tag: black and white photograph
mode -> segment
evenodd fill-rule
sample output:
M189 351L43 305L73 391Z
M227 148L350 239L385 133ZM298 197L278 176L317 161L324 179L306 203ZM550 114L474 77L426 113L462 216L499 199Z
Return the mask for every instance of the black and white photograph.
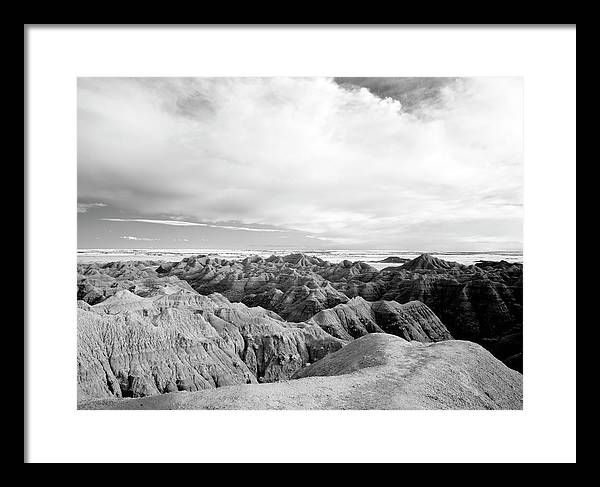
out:
M523 27L143 26L26 26L25 173L25 461L62 462L321 462L569 462L575 460L575 26ZM241 447L242 437L254 438L253 448Z
M522 255L522 78L275 78L79 78L78 83L78 175L77 358L78 404L80 408L255 409L522 409L523 260Z

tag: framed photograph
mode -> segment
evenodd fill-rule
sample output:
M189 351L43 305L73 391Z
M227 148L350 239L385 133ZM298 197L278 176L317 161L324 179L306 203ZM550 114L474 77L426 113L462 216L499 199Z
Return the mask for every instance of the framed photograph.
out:
M294 461L477 462L572 462L575 456L575 286L554 300L556 259L575 259L575 26L550 27L322 26L287 27L209 26L26 26L27 295L26 336L26 461L263 462ZM257 444L251 449L230 446L247 434ZM575 267L561 269L561 281L575 282ZM128 431L128 442L114 443L115 430Z

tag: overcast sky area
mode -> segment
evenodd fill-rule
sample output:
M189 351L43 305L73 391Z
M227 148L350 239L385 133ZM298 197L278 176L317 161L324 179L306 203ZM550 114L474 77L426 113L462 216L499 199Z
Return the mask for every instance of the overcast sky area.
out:
M78 248L211 248L382 249L416 251L463 251L522 250L523 157L522 78L82 78L78 79Z

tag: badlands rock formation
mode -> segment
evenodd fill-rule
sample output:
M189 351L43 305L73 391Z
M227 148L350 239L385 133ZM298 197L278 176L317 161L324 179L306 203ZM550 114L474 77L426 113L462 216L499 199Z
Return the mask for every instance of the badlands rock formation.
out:
M85 409L522 409L522 375L504 365L483 348L475 344L461 341L448 341L426 344L406 341L393 335L376 333L363 336L314 364L304 368L295 374L294 380L265 384L236 385L190 393L180 392L136 399L87 401L79 405Z
M266 259L258 257L249 257L240 261L231 261L223 259L202 256L186 258L174 265L162 265L157 272L177 277L188 282L195 290L202 294L219 292L232 301L240 301L250 306L261 306L276 312L284 319L290 321L303 321L320 311L348 301L348 296L332 287L332 282L361 274L366 271L377 272L374 268L362 263L353 264L347 261L334 265L314 257L309 257L302 254L292 254L284 257L272 256Z
M81 405L100 399L117 399L164 395L172 397L204 390L202 398L191 402L189 407L214 407L207 398L229 400L225 393L244 398L239 407L254 407L259 399L267 401L265 407L288 407L296 393L308 395L297 407L320 407L328 396L338 407L355 407L348 402L356 386L376 394L370 370L358 378L339 372L345 378L334 389L343 396L327 394L339 377L326 379L320 372L338 352L369 344L383 359L395 356L389 347L409 357L386 365L387 386L401 387L407 403L399 400L390 388L387 407L427 407L437 401L440 407L507 407L482 385L487 373L491 384L509 382L506 399L514 406L512 391L514 375L479 346L451 339L472 337L516 370L521 366L521 320L522 266L503 262L484 262L471 266L449 263L424 255L400 267L377 270L365 263L344 261L335 265L300 253L281 257L254 257L236 261L197 256L174 263L137 261L78 265L78 396ZM466 394L444 370L460 373L462 365L454 360L485 367L477 376L470 368L466 373L476 392ZM411 370L428 362L434 365L423 378L433 384L414 382ZM433 383L447 383L461 399L438 395ZM383 334L394 336L387 346L366 337ZM295 385L296 379L325 387L316 391ZM470 397L485 391L491 402ZM280 399L270 403L270 390ZM212 389L227 390L231 393L208 392ZM365 401L356 400L367 408L372 400ZM283 399L283 390L293 395Z
M360 297L352 299L345 304L338 305L333 308L324 310L314 315L310 320L318 325L331 335L346 340L351 340L365 335L369 333L387 333L402 337L408 340L414 340L422 342L430 342L453 339L451 335L436 315L424 303L413 301L402 305L394 301L387 301L369 302Z
M157 269L159 275L180 277L201 294L221 293L232 301L239 301L251 306L259 306L274 311L287 321L306 321L319 312L348 302L350 298L361 297L368 301L395 301L402 304L417 300L427 305L442 321L454 338L473 341L482 345L516 370L522 370L522 265L505 262L483 262L469 266L447 261L425 254L401 266L389 267L379 271L365 263L345 261L335 264L302 254L292 254L284 257L274 256L266 259L255 257L234 261L202 256L187 258L176 264L164 264ZM97 286L92 282L92 297Z
M371 331L387 330L412 339L427 341L450 339L450 335L443 325L428 308L420 303L368 303L359 297L340 308L325 311L333 315L318 314L310 321L298 323L288 323L275 313L260 307L248 307L242 303L232 303L220 294L201 295L175 276L157 277L141 262L125 266L105 265L83 269L94 285L80 275L79 287L82 300L78 301L78 364L79 394L81 399L97 397L136 397L178 391L193 391L227 385L277 381L288 378L299 369L342 347L346 342Z
M411 259L394 256L391 256L376 262L381 263L405 263L410 261Z
M292 324L285 322L273 312L258 308L249 308L239 303L231 303L221 295L202 296L194 291L157 286L144 297L138 296L127 290L122 290L100 303L91 306L83 301L78 301L78 383L79 399L103 397L136 397L182 390L191 391L228 385L281 380L289 377L299 368L341 348L344 342L329 335L316 325L309 323Z
M260 306L275 312L286 321L297 322L305 321L322 311L348 302L350 298L361 297L368 301L395 301L402 304L412 301L420 301L429 307L448 329L454 338L473 341L482 345L515 369L522 370L522 265L505 262L482 262L469 266L445 261L425 253L402 266L388 267L379 271L365 263L344 261L334 264L315 257L292 253L286 257L274 256L265 259L257 256L236 261L204 256L186 258L178 263L136 262L114 263L105 268L95 264L79 265L78 298L93 304L124 288L140 295L158 279L170 285L193 289L202 294L221 293L232 302L241 302L251 307Z
M192 291L191 285L175 277L169 277L156 273L161 262L145 261L126 261L124 262L114 262L103 264L94 263L78 264L77 269L77 299L92 305L100 302L122 290L127 290L137 295L145 296L157 287L165 287L171 289L177 288Z
M377 298L396 301L402 303L414 300L420 301L428 305L447 327L455 338L472 341L481 344L506 363L517 370L522 371L522 304L523 270L521 264L510 264L506 262L492 262L468 266L442 261L426 254L402 266L386 268L379 275L378 281L383 287L383 294Z

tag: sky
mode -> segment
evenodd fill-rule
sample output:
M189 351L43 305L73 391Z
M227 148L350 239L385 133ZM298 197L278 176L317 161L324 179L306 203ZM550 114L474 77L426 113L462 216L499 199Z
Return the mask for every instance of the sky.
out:
M523 196L523 87L521 78L289 78L78 78L78 248L215 248L382 249L416 251L467 251L522 250Z

